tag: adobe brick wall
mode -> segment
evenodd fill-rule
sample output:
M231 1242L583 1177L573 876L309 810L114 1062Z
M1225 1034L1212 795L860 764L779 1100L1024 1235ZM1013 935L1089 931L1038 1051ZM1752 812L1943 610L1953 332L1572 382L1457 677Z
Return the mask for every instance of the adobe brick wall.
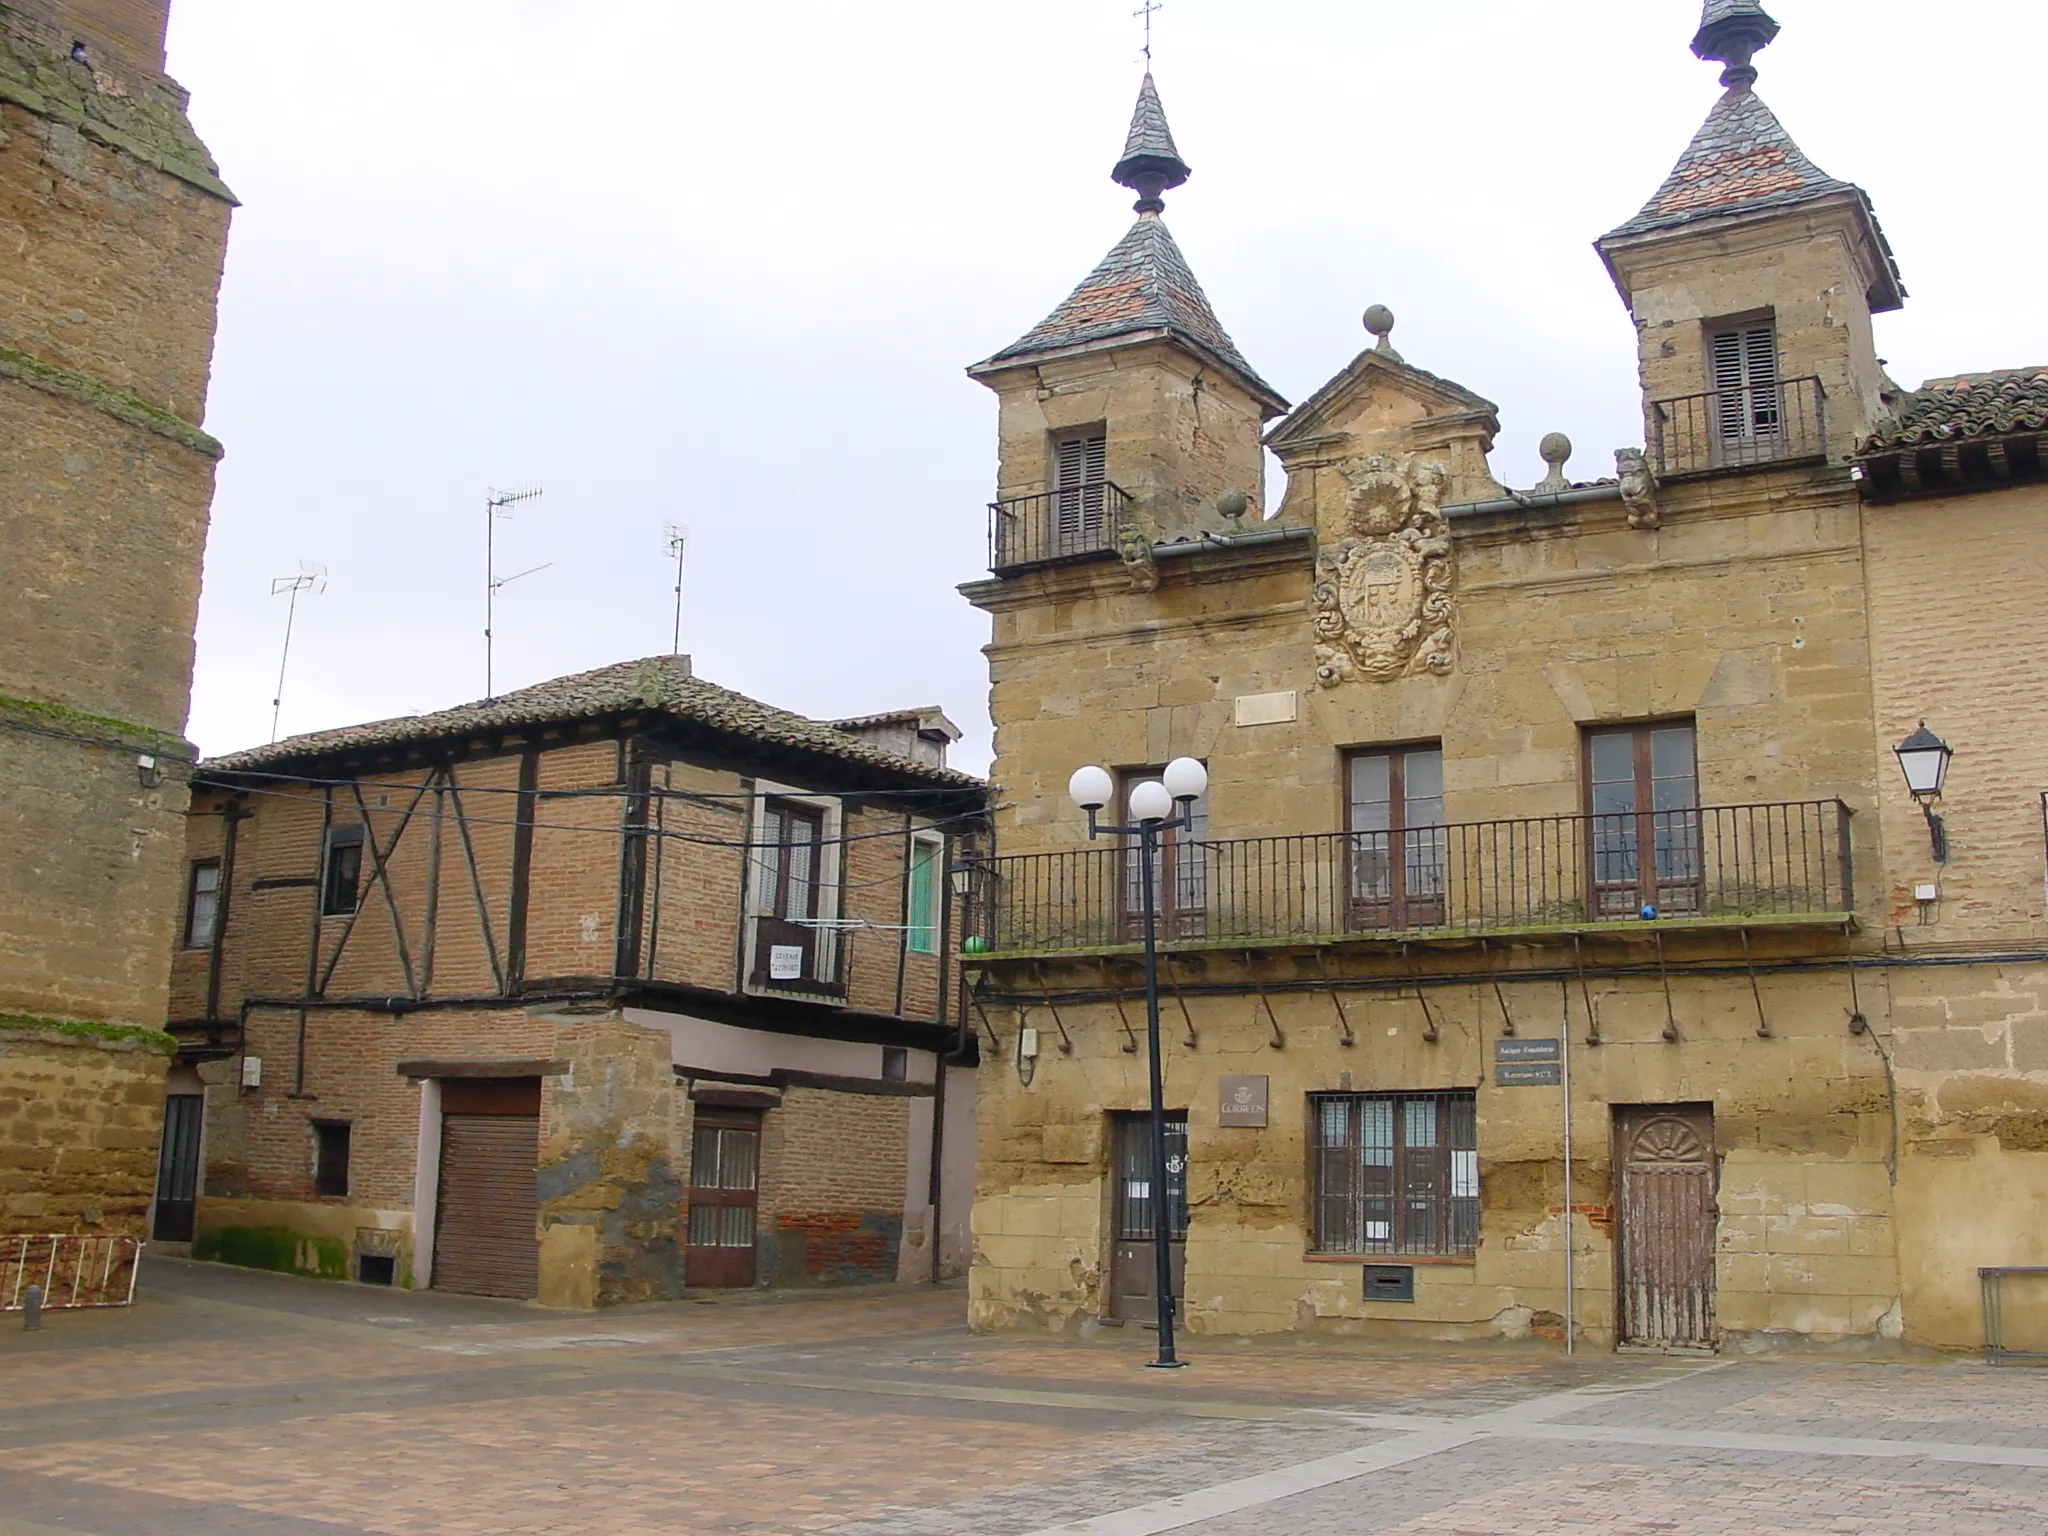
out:
M137 1030L104 1031L0 1016L0 1233L87 1233L142 1237L156 1182L169 1038Z
M762 1275L782 1285L894 1281L902 1232L910 1104L908 1097L855 1094L794 1086L784 1092L782 1105L764 1115L760 1207Z

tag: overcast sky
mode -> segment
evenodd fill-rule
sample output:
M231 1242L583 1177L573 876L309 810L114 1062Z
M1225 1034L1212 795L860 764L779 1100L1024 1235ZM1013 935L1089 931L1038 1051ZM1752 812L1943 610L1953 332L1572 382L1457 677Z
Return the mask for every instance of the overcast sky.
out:
M690 528L683 643L703 677L817 717L940 703L968 730L961 766L986 766L985 620L953 591L983 570L995 401L961 373L1047 314L1128 227L1131 194L1109 183L1142 69L1134 0L519 0L173 0L169 64L237 195L207 427L225 441L201 612L192 733L208 754L267 740L286 602L268 587L309 558L330 568L328 591L301 603L282 715L287 734L481 697L485 492L542 481L547 493L500 527L500 573L552 562L500 594L497 689L669 649L673 613L663 523ZM1404 356L1498 401L1505 427L1492 467L1511 486L1539 480L1538 437L1562 429L1578 444L1574 477L1612 473L1611 449L1642 440L1630 323L1589 243L1646 201L1717 98L1716 69L1689 56L1699 0L1447 0L1421 7L1334 0L1169 0L1158 17L1154 72L1192 181L1168 197L1167 220L1240 350L1288 399L1301 400L1363 347L1362 308L1389 303ZM1870 191L1913 297L1879 324L1880 351L1905 384L1957 371L2048 363L2048 316L2037 291L2046 216L2032 183L2048 11L2031 0L1769 0L1786 31L1760 58L1760 92L1819 166Z

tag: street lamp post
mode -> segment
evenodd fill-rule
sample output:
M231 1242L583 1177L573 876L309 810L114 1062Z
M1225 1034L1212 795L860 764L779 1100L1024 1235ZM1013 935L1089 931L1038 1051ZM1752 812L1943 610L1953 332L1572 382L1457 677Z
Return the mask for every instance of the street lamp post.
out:
M1182 1367L1175 1353L1171 1247L1173 1210L1169 1195L1157 969L1157 899L1155 866L1164 833L1192 827L1192 806L1208 787L1206 769L1193 758L1178 758L1167 766L1160 780L1142 782L1131 790L1127 807L1133 825L1103 825L1097 818L1115 792L1112 777L1098 765L1077 769L1069 783L1069 797L1087 815L1090 839L1106 834L1138 839L1149 1077L1156 1308L1158 1349L1153 1368L1170 1369Z

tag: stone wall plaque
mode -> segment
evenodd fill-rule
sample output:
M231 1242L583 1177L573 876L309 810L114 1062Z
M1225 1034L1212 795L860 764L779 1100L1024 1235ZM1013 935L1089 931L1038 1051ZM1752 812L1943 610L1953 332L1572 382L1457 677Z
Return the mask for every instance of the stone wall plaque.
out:
M1561 1060L1561 1041L1556 1038L1505 1038L1495 1041L1495 1062L1555 1062Z
M1224 1075L1220 1081L1219 1124L1224 1127L1265 1128L1268 1117L1269 1077L1264 1075Z
M1498 1063L1495 1070L1495 1081L1498 1086L1556 1087L1561 1085L1561 1063L1555 1062Z

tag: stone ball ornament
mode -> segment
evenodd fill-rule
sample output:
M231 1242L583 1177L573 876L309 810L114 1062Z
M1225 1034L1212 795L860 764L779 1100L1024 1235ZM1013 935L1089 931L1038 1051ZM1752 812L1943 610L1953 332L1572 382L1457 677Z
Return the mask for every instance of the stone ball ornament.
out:
M1228 490L1218 496L1215 503L1216 509L1221 515L1234 523L1245 516L1250 506L1250 497L1243 490Z
M1394 312L1387 305L1375 303L1366 309L1363 316L1363 325L1368 332L1377 338L1385 339L1391 332L1396 322Z
M1539 443L1539 455L1546 464L1561 468L1573 455L1573 444L1568 436L1560 432L1546 433Z

